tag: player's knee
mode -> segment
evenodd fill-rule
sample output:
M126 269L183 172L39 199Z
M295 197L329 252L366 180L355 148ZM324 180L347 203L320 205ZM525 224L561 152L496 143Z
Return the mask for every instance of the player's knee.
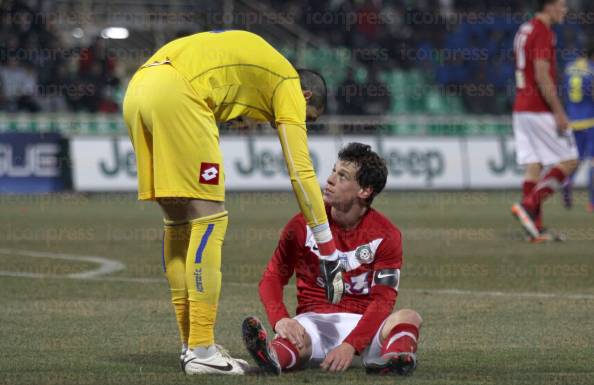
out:
M525 179L532 180L538 180L542 171L542 166L537 163L527 164L525 171Z
M418 328L422 323L422 318L419 313L414 310L410 309L401 309L393 313L389 317L390 323L394 325L401 323L408 323L416 325Z

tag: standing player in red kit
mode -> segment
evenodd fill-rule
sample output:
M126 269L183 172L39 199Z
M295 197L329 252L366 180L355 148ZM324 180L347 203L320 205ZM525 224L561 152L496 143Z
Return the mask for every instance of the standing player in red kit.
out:
M516 97L513 109L513 126L518 164L525 166L522 202L512 205L512 213L520 222L533 243L551 239L551 235L545 231L542 225L542 203L559 188L567 176L571 175L577 165L577 150L565 111L561 103L557 87L557 69L555 49L555 37L550 25L562 22L567 12L566 0L539 0L539 11L535 17L521 26L513 39L516 65ZM543 166L553 166L542 176Z
M274 374L301 368L307 364L320 364L322 369L333 372L345 371L351 364L356 353L360 355L367 372L410 374L415 369L417 341L422 320L416 311L405 309L392 313L397 298L402 256L401 233L387 218L370 206L375 196L380 193L386 184L387 172L385 161L368 146L360 143L351 143L339 152L338 159L327 181L324 197L331 229L334 235L337 248L344 253L341 262L344 271L345 292L339 304L330 304L325 298L324 282L318 271L318 249L312 233L302 214L295 215L284 228L281 238L260 282L259 293L270 323L277 335L270 343L262 323L255 317L247 317L243 323L243 337L247 348L260 367L266 372ZM291 318L283 302L283 289L295 272L296 278L298 307L296 317Z

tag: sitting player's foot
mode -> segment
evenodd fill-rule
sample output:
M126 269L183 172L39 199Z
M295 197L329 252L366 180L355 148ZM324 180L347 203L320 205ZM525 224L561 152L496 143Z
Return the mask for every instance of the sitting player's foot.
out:
M275 352L269 344L266 331L259 319L251 316L245 319L242 324L242 334L245 346L258 365L265 373L277 375L281 375L281 367Z
M518 220L530 238L534 239L538 238L541 234L535 224L533 216L521 203L516 203L512 205L512 213Z
M379 374L381 375L396 374L407 376L413 373L417 366L416 354L409 352L401 352L399 353L389 353L383 356L384 358L388 358L387 364L382 365L372 364L365 367L367 374Z
M320 272L325 283L326 296L328 301L333 304L339 303L342 297L344 290L344 284L342 275L343 269L339 259L334 261L324 260L320 260Z
M187 375L208 374L243 375L248 368L248 363L244 360L232 358L227 351L218 345L213 345L207 349L202 349L198 353L197 349L193 350L188 349L183 359L182 366L184 371Z

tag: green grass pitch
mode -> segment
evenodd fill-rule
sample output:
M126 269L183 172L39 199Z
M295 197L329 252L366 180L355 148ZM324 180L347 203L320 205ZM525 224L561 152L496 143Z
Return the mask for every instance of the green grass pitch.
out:
M137 202L131 194L22 196L0 196L0 385L27 384L285 384L473 384L594 384L594 216L584 211L585 195L579 192L574 210L563 210L556 195L546 206L546 222L569 235L568 243L532 245L522 241L522 234L509 212L510 205L518 196L518 192L402 192L383 194L375 203L403 232L405 262L397 308L409 307L418 310L425 320L419 347L419 367L412 377L370 377L360 368L352 368L343 374L330 374L312 369L275 378L255 376L241 378L215 377L185 377L179 369L176 327L161 266L161 216L155 204ZM276 242L280 229L297 209L293 195L277 193L229 194L230 224L223 253L223 285L216 332L217 340L235 355L248 359L239 337L242 317L252 314L264 317L255 286ZM83 256L97 256L122 263L125 268L113 273L84 276L99 265ZM294 287L287 288L284 294L290 309L294 309Z

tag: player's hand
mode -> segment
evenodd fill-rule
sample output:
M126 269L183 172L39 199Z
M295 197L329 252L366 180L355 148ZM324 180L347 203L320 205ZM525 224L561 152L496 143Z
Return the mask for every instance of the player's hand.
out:
M289 318L283 318L276 323L275 328L276 333L281 337L289 340L297 349L302 350L305 348L306 338L306 331L304 327L297 321L293 319Z
M331 351L320 365L322 369L331 372L342 372L346 370L351 365L355 352L354 346L344 342L343 343Z
M560 134L564 134L567 129L568 129L569 125L569 121L567 116L564 111L561 111L554 114L554 118L556 123L557 129Z

